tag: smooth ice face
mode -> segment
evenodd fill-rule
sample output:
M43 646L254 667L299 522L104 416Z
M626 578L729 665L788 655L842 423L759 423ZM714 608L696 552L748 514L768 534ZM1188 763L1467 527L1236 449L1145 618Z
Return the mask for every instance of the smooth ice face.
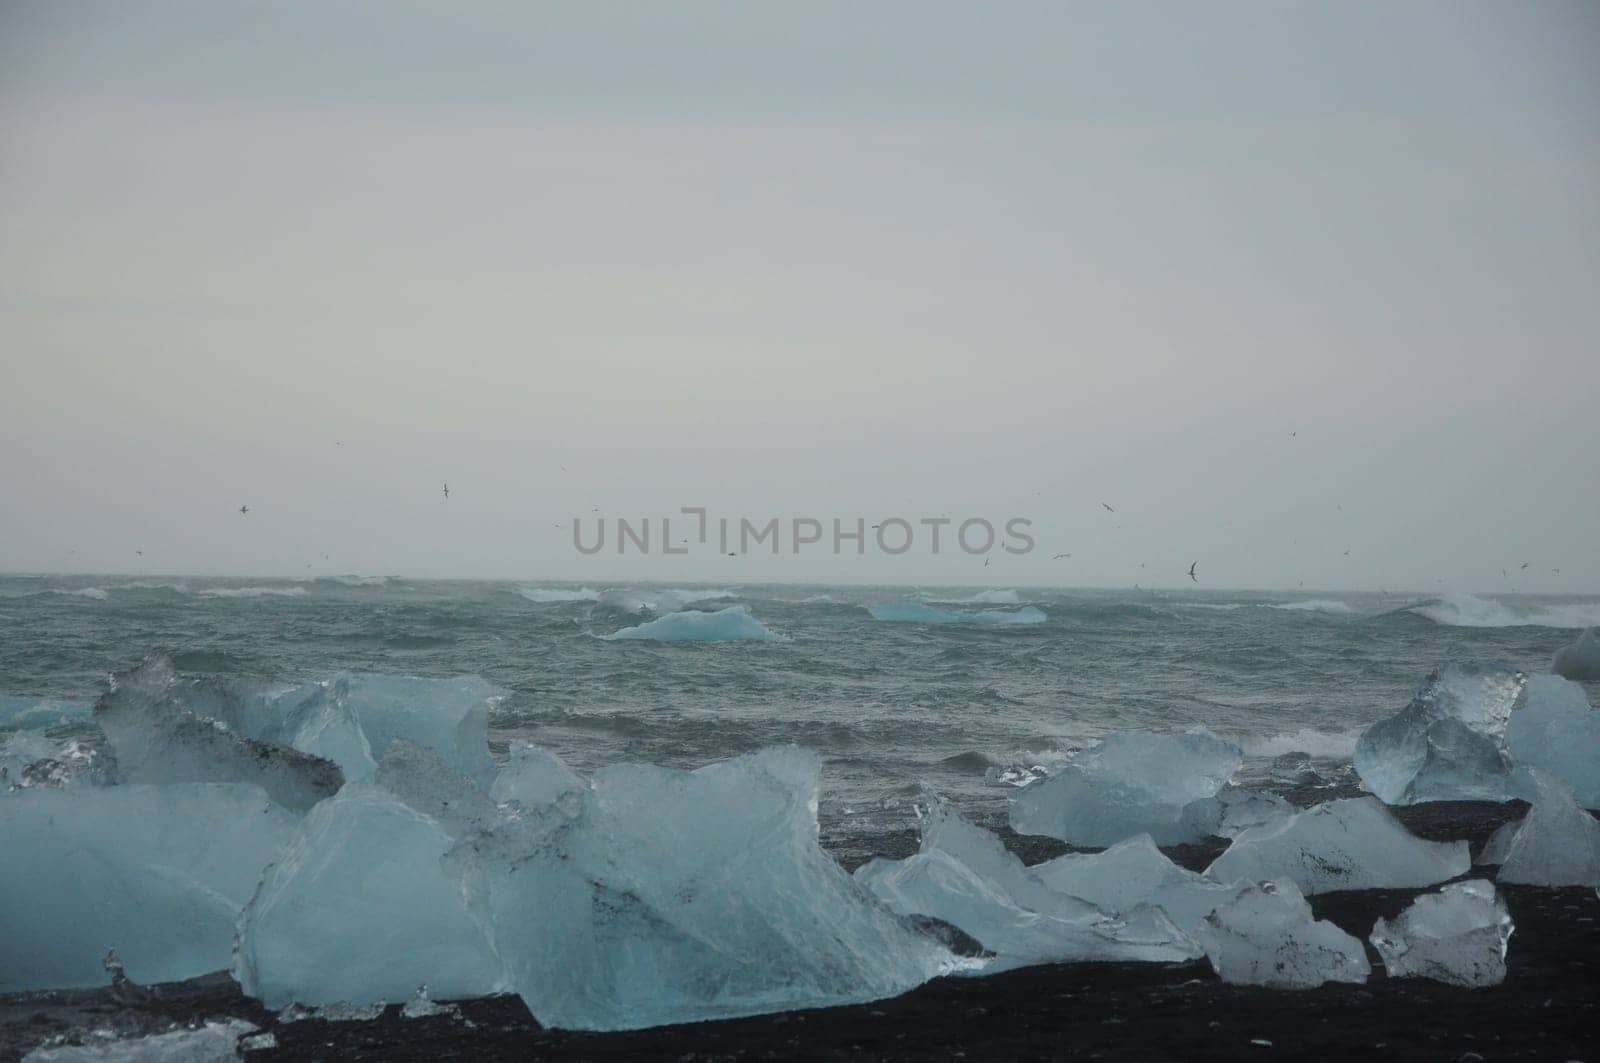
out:
M783 637L772 632L753 616L747 606L736 605L712 612L691 610L669 613L656 619L603 636L603 640L643 640L667 642L756 641L782 641Z
M404 738L435 751L450 768L487 787L496 772L488 751L487 734L490 712L503 696L499 689L479 677L424 678L377 674L349 674L336 677L330 684L344 708L357 721L373 758L381 761L394 740Z
M277 730L278 740L292 748L333 762L338 765L347 781L369 782L378 767L373 751L350 702L348 681L342 679L332 683L320 684L288 712Z
M1284 989L1309 989L1331 981L1364 984L1371 971L1362 943L1330 922L1314 920L1310 906L1291 881L1278 881L1246 886L1237 898L1204 918L1198 937L1213 968L1224 982Z
M512 741L509 760L496 777L489 792L493 800L501 804L514 802L529 809L553 804L564 795L585 790L588 784L551 752L526 742Z
M1573 788L1578 802L1588 808L1600 808L1600 712L1593 710L1581 685L1557 676L1540 675L1530 678L1519 697L1506 728L1507 749L1519 764L1540 768L1562 779Z
M1600 888L1600 823L1579 805L1571 788L1561 780L1540 769L1527 769L1536 789L1531 808L1507 846L1497 878L1499 882L1549 886L1588 886Z
M971 824L945 803L934 798L924 820L920 852L904 860L873 860L857 870L854 877L885 905L901 915L932 917L959 928L1009 965L1094 960L1175 961L1197 957L1197 947L1159 911L1130 903L1126 920L1116 918L1087 901L1053 888L1021 863L993 833Z
M820 763L815 754L779 747L687 772L642 765L616 765L597 772L570 812L555 807L544 814L562 820L542 845L520 850L512 860L489 855L488 886L498 944L515 988L541 1023L567 1028L611 1030L869 1000L897 994L957 965L950 952L871 900L818 844L817 804Z
M236 919L253 892L264 868L295 833L296 818L251 785L192 783L158 787L133 785L75 790L33 790L0 799L0 992L104 985L108 981L102 958L114 947L131 979L143 983L181 980L229 967Z
M1600 629L1591 627L1582 632L1574 642L1558 650L1554 657L1552 669L1556 674L1571 680L1590 681L1600 680Z
M1403 711L1366 729L1357 742L1353 762L1365 786L1387 804L1404 805L1443 800L1506 800L1511 796L1510 777L1512 766L1500 743L1513 704L1522 688L1524 674L1508 667L1448 663L1430 675L1423 688Z
M1021 789L1011 797L1010 823L1017 832L1051 836L1080 847L1105 847L1140 833L1148 833L1159 846L1197 842L1215 833L1223 821L1223 806L1213 798L1243 764L1240 748L1202 729L1176 734L1132 732L1111 735L1054 775Z
M336 792L344 780L339 767L330 761L239 733L225 720L192 712L175 694L187 688L165 657L153 656L133 670L114 676L110 690L95 705L94 716L115 754L118 776L126 783L242 782L256 784L285 808L302 811Z
M1160 852L1148 835L1135 836L1098 854L1067 854L1031 868L1031 873L1051 889L1084 900L1113 915L1128 912L1144 904L1161 908L1177 928L1192 935L1206 916L1238 895L1244 884L1227 885L1177 866Z
M1491 986L1505 980L1507 944L1513 929L1512 917L1490 881L1474 880L1445 886L1439 892L1420 896L1393 921L1379 918L1370 937L1390 977L1420 977L1460 986Z
M375 785L354 783L312 810L239 919L239 938L233 973L243 990L274 1010L290 1005L364 1004L408 999L421 983L443 998L481 996L503 990L502 967L483 914L468 905L470 871L445 858L456 842L439 822Z
M1248 830L1282 822L1298 812L1297 807L1276 794L1239 788L1228 785L1216 796L1221 808L1221 819L1215 831L1217 836L1228 838L1236 837Z
M1467 842L1434 843L1413 836L1379 803L1371 798L1352 798L1317 805L1282 822L1244 832L1205 872L1217 881L1291 879L1304 894L1361 889L1422 887L1444 882L1467 871L1471 865Z

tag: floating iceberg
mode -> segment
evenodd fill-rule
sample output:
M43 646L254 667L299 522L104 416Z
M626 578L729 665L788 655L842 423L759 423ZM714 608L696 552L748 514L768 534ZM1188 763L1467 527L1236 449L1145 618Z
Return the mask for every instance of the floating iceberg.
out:
M1540 675L1530 678L1518 698L1504 733L1508 751L1518 764L1541 768L1559 777L1572 787L1579 803L1588 808L1600 808L1600 712L1593 710L1581 685L1557 676Z
M470 871L446 859L456 841L439 822L374 784L352 783L310 812L278 862L268 870L238 922L238 945L232 973L244 991L275 1010L289 1005L368 1004L407 998L424 982L444 997L482 996L505 989L490 926L468 902Z
M183 979L226 968L231 960L235 922L267 865L295 833L295 819L255 786L232 784L183 784L27 791L0 801L0 992L104 985L103 957L114 947L134 982L149 983Z
M1031 868L1031 874L1054 890L1088 902L1109 913L1122 914L1143 905L1159 906L1178 929L1192 935L1206 916L1238 895L1243 884L1226 885L1176 865L1160 852L1148 835L1138 835L1096 854L1067 854Z
M23 1057L22 1063L220 1063L239 1059L239 1043L241 1038L253 1033L258 1027L239 1018L222 1021L211 1021L192 1029L178 1029L158 1034L79 1045L63 1045L36 1048Z
M1028 625L1043 623L1049 618L1043 611L1031 605L1014 610L988 610L968 612L935 608L920 602L889 602L869 605L867 610L876 620L885 622L933 624Z
M1423 688L1403 711L1364 730L1356 746L1353 763L1365 786L1387 804L1405 805L1444 800L1507 800L1511 795L1512 765L1499 740L1525 678L1521 672L1502 666L1479 666L1450 663L1430 675Z
M1558 650L1553 659L1553 672L1569 680L1600 681L1600 628L1590 627L1585 630L1571 643Z
M1499 882L1547 886L1587 886L1600 888L1600 823L1579 805L1571 788L1558 778L1536 768L1528 770L1536 791L1529 811L1503 848L1503 857L1497 878Z
M1420 977L1460 986L1487 986L1499 984L1505 980L1507 944L1513 929L1511 917L1493 884L1482 879L1446 885L1438 892L1420 896L1393 921L1379 918L1370 937L1390 977Z
M1125 918L1114 918L1093 903L1054 888L1005 849L997 836L968 822L941 800L933 800L924 821L920 852L903 860L875 859L857 870L854 876L883 903L900 915L930 917L956 927L999 956L1006 965L1090 960L1179 961L1198 957L1195 944L1157 908L1130 902L1123 910Z
M713 612L691 611L672 612L653 620L600 637L607 640L649 640L666 642L687 641L695 642L756 640L763 641L783 641L782 637L769 630L756 619L746 605L735 605Z
M1371 798L1352 798L1323 803L1278 823L1244 832L1205 872L1217 881L1289 879L1306 895L1341 890L1422 887L1446 881L1467 871L1471 865L1467 842L1434 843L1412 836L1380 803Z
M1278 881L1246 886L1238 897L1206 917L1197 935L1218 977L1231 984L1248 984L1287 989L1309 989L1331 981L1364 984L1371 971L1362 943L1330 922L1315 920L1309 905L1292 881Z
M687 772L642 765L616 765L596 772L571 813L559 807L544 813L557 822L543 845L519 851L513 860L486 854L493 923L513 986L542 1024L568 1028L611 1030L870 1000L898 994L957 965L949 951L872 901L818 844L817 808L820 761L813 753L779 747Z
M223 719L198 714L174 697L174 691L182 686L167 658L155 655L136 668L113 677L111 688L96 704L93 716L104 732L115 754L119 778L128 783L238 782L258 784L276 801L289 809L304 810L337 791L344 780L339 768L332 762L279 745L241 735Z
M1214 834L1222 823L1223 807L1215 796L1243 763L1240 748L1202 729L1177 734L1115 733L1078 757L1058 773L1017 791L1010 800L1010 823L1019 833L1049 835L1075 846L1101 848L1141 833L1148 833L1159 846L1196 842Z

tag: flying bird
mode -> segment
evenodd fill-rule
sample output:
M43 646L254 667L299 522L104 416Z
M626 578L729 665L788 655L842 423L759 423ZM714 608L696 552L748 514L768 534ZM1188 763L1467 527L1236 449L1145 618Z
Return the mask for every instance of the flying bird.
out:
M1109 512L1116 512L1109 504L1102 502L1101 504L1103 508Z
M1529 563L1525 562L1520 565L1520 570L1525 570L1529 567Z
M447 501L450 496L450 491L447 481L443 486L443 496Z
M983 567L989 567L990 561L991 559L986 557L984 563Z
M136 549L136 555L141 556L142 558L143 554L142 550L140 550Z
M243 515L247 515L251 508L247 505L241 505L239 512Z
M1052 559L1070 558L1071 554L1069 553L1058 553L1052 556Z
M1193 582L1198 582L1196 573L1197 561L1191 564L1188 574Z

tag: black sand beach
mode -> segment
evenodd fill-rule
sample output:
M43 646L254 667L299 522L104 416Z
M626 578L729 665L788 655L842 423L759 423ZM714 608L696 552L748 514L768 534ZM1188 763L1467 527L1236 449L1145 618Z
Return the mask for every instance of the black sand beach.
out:
M543 1030L515 996L464 1002L457 1017L402 1019L397 1004L373 1021L277 1023L222 975L151 989L147 1000L119 1003L109 989L15 995L0 999L0 1059L15 1059L52 1036L75 1042L91 1030L109 1028L128 1035L233 1016L272 1032L276 1047L246 1053L250 1060L613 1060L643 1058L680 1060L859 1059L1036 1059L1191 1060L1203 1059L1600 1060L1600 899L1593 890L1509 887L1502 890L1515 921L1504 985L1468 990L1421 980L1389 980L1369 946L1374 974L1366 986L1331 985L1303 993L1223 985L1206 965L1080 964L1036 967L983 978L937 980L899 998L860 1005L604 1035ZM1440 803L1395 811L1413 832L1435 840L1467 838L1476 852L1495 827L1524 811L1517 804ZM1364 940L1377 917L1396 915L1420 890L1334 893L1311 898L1316 914ZM1060 850L1046 840L1009 835L1007 843L1031 864ZM1180 863L1201 868L1222 845L1168 851ZM914 838L884 839L886 850L903 850Z

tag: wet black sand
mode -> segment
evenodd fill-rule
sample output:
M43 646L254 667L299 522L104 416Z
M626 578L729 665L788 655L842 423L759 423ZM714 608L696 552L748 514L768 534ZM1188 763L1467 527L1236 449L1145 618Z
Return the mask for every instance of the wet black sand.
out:
M1600 1063L1600 900L1592 889L1502 888L1515 922L1504 985L1471 991L1420 980L1388 980L1375 953L1369 984L1286 992L1222 985L1204 962L1180 965L1081 964L1038 967L979 979L941 979L895 999L862 1005L612 1034L584 1034L542 1030L516 997L464 1002L465 1022L449 1017L403 1020L396 1005L373 1021L337 1023L310 1020L279 1025L221 976L158 988L151 1000L119 1003L107 989L0 997L0 1059L12 1059L49 1037L107 1027L130 1033L162 1031L169 1026L237 1015L273 1032L277 1048L247 1054L247 1059L400 1060L614 1060L640 1058L683 1060L752 1060L812 1058L1202 1060L1210 1059L1585 1060ZM1414 832L1433 839L1467 838L1476 852L1495 827L1522 812L1520 807L1451 802L1396 811ZM1364 940L1378 917L1396 914L1421 890L1344 892L1311 898L1316 913ZM1011 835L1007 842L1031 863L1061 851L1053 842ZM1183 864L1199 868L1224 847L1221 843L1170 851ZM885 855L902 855L914 837L882 838Z

